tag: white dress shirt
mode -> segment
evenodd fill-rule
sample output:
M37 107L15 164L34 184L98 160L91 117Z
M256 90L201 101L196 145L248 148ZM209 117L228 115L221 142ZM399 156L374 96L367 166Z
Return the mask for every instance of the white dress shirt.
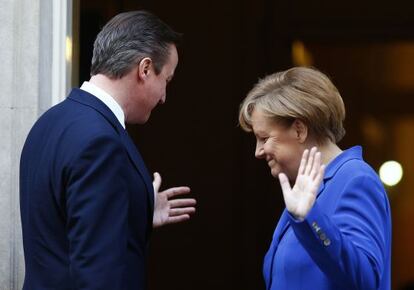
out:
M102 89L91 83L87 81L85 81L80 88L80 89L89 93L93 95L103 102L114 114L124 129L125 129L125 116L123 111L120 105L117 103L113 97Z

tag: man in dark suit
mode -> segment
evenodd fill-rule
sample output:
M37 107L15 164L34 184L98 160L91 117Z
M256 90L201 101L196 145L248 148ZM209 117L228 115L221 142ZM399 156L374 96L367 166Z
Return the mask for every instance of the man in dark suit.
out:
M53 107L40 117L29 133L22 152L20 170L20 198L26 272L24 288L28 290L53 289L77 289L140 290L146 288L146 261L149 235L153 227L186 220L195 210L195 199L170 199L175 196L189 193L189 187L175 187L158 193L161 182L161 176L156 172L152 180L139 153L125 129L125 123L144 124L155 106L165 102L167 83L172 79L178 60L176 45L180 36L154 15L143 11L135 11L120 14L111 19L97 36L94 46L90 81L83 84L80 89L73 89L67 99Z

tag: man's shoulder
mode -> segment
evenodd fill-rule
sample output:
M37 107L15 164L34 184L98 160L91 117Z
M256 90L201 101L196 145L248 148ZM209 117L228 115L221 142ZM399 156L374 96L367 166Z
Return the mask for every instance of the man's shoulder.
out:
M33 138L38 138L42 136L48 136L49 140L53 139L60 144L67 144L79 145L90 142L92 140L100 136L112 136L119 139L119 133L112 123L98 111L93 108L71 100L66 98L64 101L52 107L43 114L42 114L33 127L29 136Z
M90 106L74 101L69 98L67 98L60 103L53 106L40 116L39 121L44 122L51 122L61 124L76 124L88 127L96 123L103 124L110 123L98 110Z

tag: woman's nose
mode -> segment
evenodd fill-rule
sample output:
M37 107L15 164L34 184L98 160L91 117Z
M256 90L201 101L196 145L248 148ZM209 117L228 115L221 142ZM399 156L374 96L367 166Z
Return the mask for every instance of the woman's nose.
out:
M264 158L264 151L263 146L260 145L262 144L258 144L256 145L255 156L256 158L260 159Z

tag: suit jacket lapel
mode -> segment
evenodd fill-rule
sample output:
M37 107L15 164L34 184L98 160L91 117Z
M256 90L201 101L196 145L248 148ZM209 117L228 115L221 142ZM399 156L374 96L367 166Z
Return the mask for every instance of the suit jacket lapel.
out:
M273 236L273 241L276 245L277 246L290 225L288 218L288 212L285 208L280 219L280 221L277 226L275 232Z
M326 179L325 177L322 181L317 194L317 199L321 193L322 193L325 188L325 185Z
M286 209L285 209L282 214L280 218L274 233L271 245L266 255L264 263L264 269L268 269L264 274L263 272L266 284L266 289L270 289L270 285L272 285L272 276L275 254L281 239L288 229L290 225L288 218L288 213Z
M128 154L134 165L144 181L147 191L149 195L150 206L153 211L154 205L154 193L151 179L149 175L148 171L142 158L138 150L126 131L121 125L118 120L109 108L102 102L94 96L82 90L74 88L68 97L70 99L83 104L87 106L91 107L103 115L119 134Z
M152 210L151 212L153 212L154 206L154 192L151 179L142 157L136 147L132 140L126 131L127 130L123 130L121 133L122 140L132 161L139 173L143 179L146 187L149 194L150 206Z
M282 214L274 233L270 249L266 255L265 262L265 268L270 270L264 273L266 285L266 289L270 289L269 288L271 284L274 261L275 255L279 244L281 240L289 228L290 224L288 214L289 214L286 208L285 208ZM317 197L322 193L325 187L325 180L323 180L317 194Z

